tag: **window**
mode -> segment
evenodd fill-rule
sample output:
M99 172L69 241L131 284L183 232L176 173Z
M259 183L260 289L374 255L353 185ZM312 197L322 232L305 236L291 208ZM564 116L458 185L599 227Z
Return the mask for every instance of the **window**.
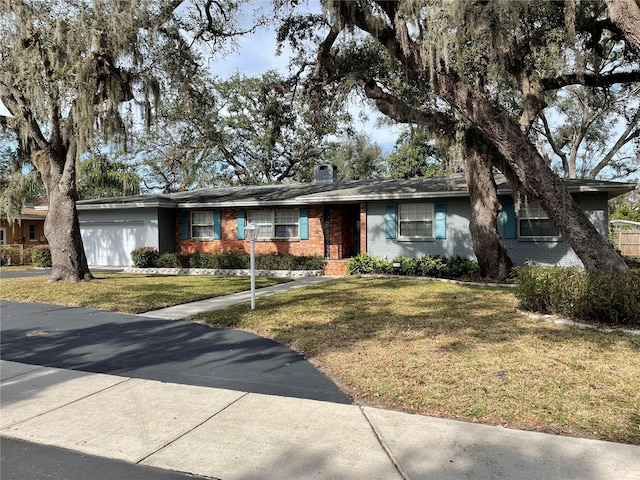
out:
M434 204L430 203L412 203L410 204L398 204L398 211L399 238L433 238Z
M36 225L32 224L30 225L29 226L29 240L32 241L37 241L37 236Z
M0 245L5 245L6 243L6 229L4 228L0 228Z
M192 212L191 217L191 237L195 239L202 238L214 238L214 217L213 212Z
M259 229L258 239L288 239L300 237L299 218L299 210L256 210L248 212L248 223L254 223Z
M548 217L546 213L537 202L531 202L521 206L518 219L519 236L524 238L547 237L556 237L560 236L559 230Z

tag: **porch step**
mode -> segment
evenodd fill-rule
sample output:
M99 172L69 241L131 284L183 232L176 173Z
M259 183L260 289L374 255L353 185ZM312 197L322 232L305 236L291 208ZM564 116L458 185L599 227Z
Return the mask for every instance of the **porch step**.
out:
M347 259L343 260L328 260L325 265L324 270L325 275L345 276L348 274L347 269L347 264L348 260Z

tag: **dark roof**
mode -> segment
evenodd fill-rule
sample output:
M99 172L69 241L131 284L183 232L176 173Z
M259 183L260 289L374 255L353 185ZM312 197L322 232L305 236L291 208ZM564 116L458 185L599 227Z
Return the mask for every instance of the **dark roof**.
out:
M172 208L205 206L226 207L272 206L283 205L304 205L328 203L344 203L381 200L401 200L469 196L464 174L452 174L447 176L406 179L358 181L329 183L285 184L258 186L223 187L207 188L169 194L156 194L108 198L81 201L77 203L79 209L84 210L107 208L164 207ZM564 180L569 192L607 192L611 198L635 189L636 184L591 180ZM497 174L496 179L499 194L507 195L512 193L512 188L503 175Z

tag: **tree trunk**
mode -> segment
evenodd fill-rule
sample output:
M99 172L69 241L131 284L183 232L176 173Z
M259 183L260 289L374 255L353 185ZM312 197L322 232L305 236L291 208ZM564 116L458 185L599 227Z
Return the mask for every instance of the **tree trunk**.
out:
M33 161L42 174L48 196L49 208L44 225L44 232L49 244L52 260L52 271L48 282L63 281L75 282L93 279L86 260L80 229L75 200L75 160L69 155L66 163L52 154L48 155L41 153Z
M501 280L508 278L514 265L510 258L505 245L497 230L497 216L502 208L497 196L497 189L492 172L491 165L474 152L469 152L466 161L465 173L471 202L471 217L469 226L474 250L480 269L481 276L485 278Z
M625 40L630 49L640 54L640 7L635 0L606 0L608 10L611 21L622 31Z
M622 273L629 270L622 258L597 230L573 199L560 179L547 165L544 160L515 123L494 106L480 93L454 76L442 74L438 78L437 88L440 95L478 128L502 155L510 171L508 176L518 180L516 188L521 187L530 197L538 202L558 228L565 239L580 259L587 270L612 273Z
M481 131L491 145L504 157L510 178L517 180L515 187L525 191L532 199L537 200L582 262L586 270L613 273L622 273L628 270L622 258L598 231L575 202L557 175L551 170L520 128L505 112L491 102L480 89L474 87L454 73L439 70L437 66L424 61L420 54L420 46L410 41L400 41L394 25L390 27L373 14L359 9L359 2L337 2L333 5L340 16L376 38L385 49L407 69L414 72L432 87L434 93L453 107ZM639 10L633 0L623 0L632 14Z

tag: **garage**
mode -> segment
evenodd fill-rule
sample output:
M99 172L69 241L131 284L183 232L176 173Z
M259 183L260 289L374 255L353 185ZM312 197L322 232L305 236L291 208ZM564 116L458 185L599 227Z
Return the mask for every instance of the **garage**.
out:
M145 246L144 223L140 221L103 223L85 222L81 224L81 233L88 263L92 266L132 266L131 251L138 247Z
M152 247L162 253L175 251L175 210L171 208L159 208L155 202L148 206L142 201L130 205L114 201L120 199L103 199L98 200L81 201L77 203L79 223L87 261L90 266L132 266L131 251L140 247Z

